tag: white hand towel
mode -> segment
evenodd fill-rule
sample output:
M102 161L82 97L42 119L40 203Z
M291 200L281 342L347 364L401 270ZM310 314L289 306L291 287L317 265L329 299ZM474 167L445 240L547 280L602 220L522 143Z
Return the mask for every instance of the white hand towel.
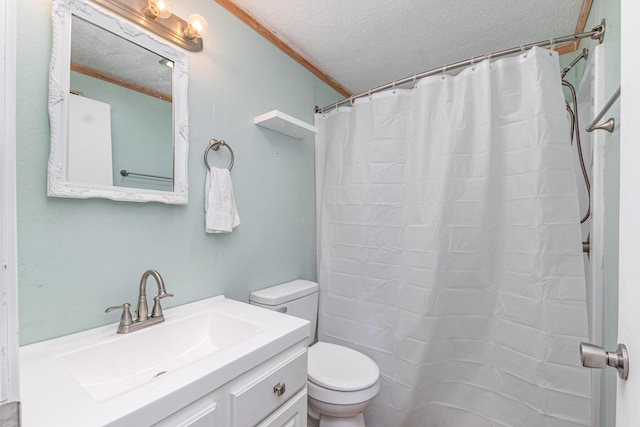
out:
M210 171L207 171L205 189L205 220L207 233L227 233L233 231L233 228L241 224L235 203L230 173L229 169L218 168L212 167Z

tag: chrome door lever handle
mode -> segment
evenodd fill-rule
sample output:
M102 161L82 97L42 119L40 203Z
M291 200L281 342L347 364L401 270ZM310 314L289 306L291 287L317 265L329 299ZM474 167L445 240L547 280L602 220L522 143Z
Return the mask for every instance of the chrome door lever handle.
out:
M582 365L585 367L602 369L608 366L616 368L621 379L626 380L629 374L629 360L627 348L624 344L618 344L616 352L608 352L601 347L588 343L581 342L580 345L580 352Z

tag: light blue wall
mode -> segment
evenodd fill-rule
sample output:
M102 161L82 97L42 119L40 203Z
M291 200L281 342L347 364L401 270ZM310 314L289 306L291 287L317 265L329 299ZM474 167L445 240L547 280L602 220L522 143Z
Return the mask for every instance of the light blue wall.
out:
M184 206L54 198L46 197L46 173L49 149L48 94L48 67L51 39L50 0L25 0L18 2L18 54L17 111L19 311L21 344L25 344L117 321L117 314L104 315L104 307L135 301L140 276L148 268L157 268L164 277L168 291L176 295L165 302L167 307L221 294L245 301L252 290L297 278L316 279L314 167L314 151L312 137L297 140L253 125L253 117L276 108L311 123L314 105L326 105L342 97L212 1L185 0L174 3L174 12L182 17L197 12L205 17L210 25L203 52L189 54L190 68L189 85L190 135L189 164L189 204ZM229 235L205 235L203 192L205 173L202 155L210 138L224 139L233 147L237 160L231 174L242 225ZM211 153L210 162L222 167L227 159L220 153Z

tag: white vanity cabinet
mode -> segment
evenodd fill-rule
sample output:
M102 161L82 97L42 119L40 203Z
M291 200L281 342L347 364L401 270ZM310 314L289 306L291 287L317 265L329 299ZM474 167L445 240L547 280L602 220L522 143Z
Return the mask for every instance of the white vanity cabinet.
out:
M153 426L160 427L246 427L250 426L271 427L291 427L306 426L307 402L306 380L307 376L307 353L305 343L301 342L235 378L224 385L188 405Z

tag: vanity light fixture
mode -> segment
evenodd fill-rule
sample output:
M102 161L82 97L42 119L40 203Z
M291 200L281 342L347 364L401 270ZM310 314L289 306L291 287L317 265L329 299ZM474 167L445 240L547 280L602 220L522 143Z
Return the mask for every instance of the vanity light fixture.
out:
M208 26L205 19L201 16L196 14L190 16L188 22L172 13L170 0L148 0L143 2L139 0L92 0L92 1L117 14L172 42L185 49L196 52L203 50L203 37L206 33ZM139 5L145 3L143 7Z

